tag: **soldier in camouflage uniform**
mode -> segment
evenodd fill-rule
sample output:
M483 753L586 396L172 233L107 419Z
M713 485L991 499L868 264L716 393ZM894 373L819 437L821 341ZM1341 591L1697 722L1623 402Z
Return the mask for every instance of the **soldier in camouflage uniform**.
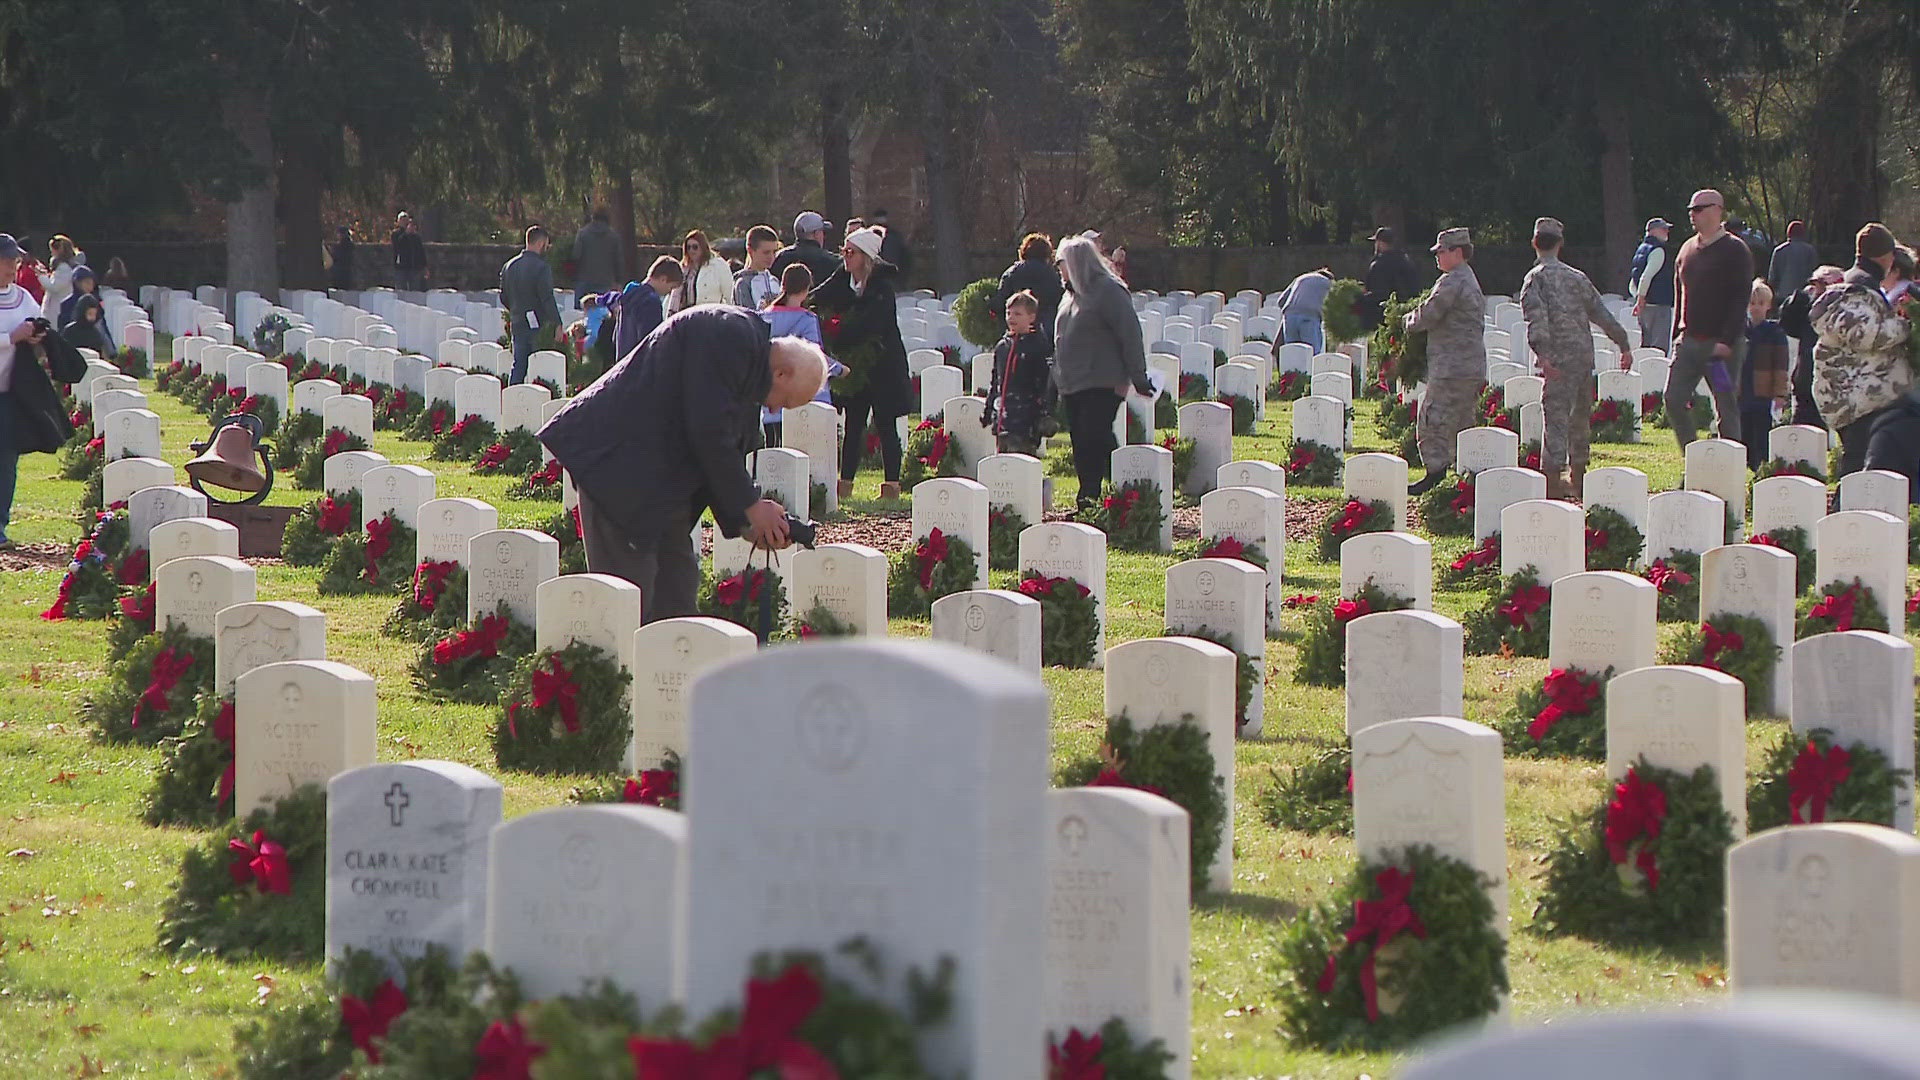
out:
M1406 330L1427 332L1427 385L1418 410L1416 432L1419 452L1427 473L1409 489L1415 497L1434 487L1454 465L1457 435L1476 422L1476 407L1485 386L1486 366L1484 339L1485 297L1470 263L1473 253L1470 231L1463 227L1440 231L1431 250L1442 273L1427 299L1405 318Z
M1589 324L1597 325L1620 349L1622 367L1630 366L1632 349L1625 331L1604 306L1597 291L1584 273L1559 260L1565 228L1556 218L1537 218L1532 241L1538 261L1525 277L1519 298L1527 327L1527 345L1539 359L1544 382L1542 405L1544 423L1542 465L1547 477L1547 497L1572 500L1580 493L1589 456L1590 419L1595 397L1595 354Z

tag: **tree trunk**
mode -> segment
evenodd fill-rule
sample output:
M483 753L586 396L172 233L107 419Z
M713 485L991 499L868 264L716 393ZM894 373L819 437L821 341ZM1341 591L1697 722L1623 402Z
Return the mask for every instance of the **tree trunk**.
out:
M635 225L633 176L631 169L623 165L611 169L614 178L613 193L610 209L611 224L620 237L623 245L623 259L628 271L628 280L639 280L647 268L640 266L638 259L638 239ZM624 288L625 281L615 282L616 288Z
M327 240L321 218L321 201L324 185L317 157L317 145L313 140L296 138L289 141L283 151L279 177L281 215L286 241L285 282L292 288L324 290L328 285L321 250Z
M1840 245L1864 223L1880 219L1881 178L1875 163L1883 110L1876 80L1883 69L1878 40L1881 29L1856 6L1847 10L1836 50L1817 68L1811 114L1815 119L1805 151L1809 167L1810 222L1816 242Z
M824 196L823 214L833 225L831 232L841 235L852 208L851 131L840 87L830 86L821 101L821 144Z
M1604 244L1604 265L1593 277L1601 282L1602 290L1626 294L1631 261L1642 231L1635 218L1631 126L1624 85L1603 77L1599 82L1594 106L1597 125L1604 144L1599 162Z
M1286 166L1277 160L1270 163L1267 168L1267 201L1268 207L1267 244L1279 246L1289 244L1291 239L1291 187Z
M222 99L224 125L245 158L249 175L240 179L236 200L227 203L227 256L226 283L230 317L233 295L242 290L251 290L268 299L278 299L278 268L275 231L274 150L268 97L254 88L231 88ZM236 336L243 332L236 326Z
M961 189L958 164L953 153L954 136L948 87L937 72L928 79L923 105L922 139L924 144L929 212L935 249L934 289L942 294L956 292L966 283L967 263L966 239L959 206Z

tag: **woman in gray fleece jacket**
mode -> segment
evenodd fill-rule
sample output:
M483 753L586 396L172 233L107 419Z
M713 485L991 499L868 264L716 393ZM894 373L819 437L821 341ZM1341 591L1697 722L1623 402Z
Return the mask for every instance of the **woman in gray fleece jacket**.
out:
M1067 291L1060 304L1056 320L1053 378L1065 406L1079 488L1078 501L1082 507L1098 504L1110 475L1111 454L1116 448L1112 427L1128 386L1150 394L1143 338L1130 293L1091 240L1077 237L1061 244L1060 259L1065 270Z

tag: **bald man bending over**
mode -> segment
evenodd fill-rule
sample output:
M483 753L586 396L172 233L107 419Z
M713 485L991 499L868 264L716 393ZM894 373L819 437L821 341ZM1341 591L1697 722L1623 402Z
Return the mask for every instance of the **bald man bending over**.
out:
M826 380L826 359L818 347L797 337L771 338L769 324L755 312L728 304L691 308L666 321L544 425L537 436L569 473L580 494L580 525L590 571L618 576L640 587L645 622L697 614L699 566L690 535L695 520L708 508L725 536L743 536L761 548L782 549L789 543L785 507L764 496L745 466L745 457L761 444L760 408L795 408L812 400Z

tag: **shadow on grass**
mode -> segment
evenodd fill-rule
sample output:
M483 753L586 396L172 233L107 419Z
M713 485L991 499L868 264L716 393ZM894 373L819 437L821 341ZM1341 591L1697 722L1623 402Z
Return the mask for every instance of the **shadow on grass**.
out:
M1234 915L1280 921L1288 920L1298 915L1302 908L1300 904L1283 898L1260 896L1242 893L1209 893L1193 902L1195 910L1209 913Z

